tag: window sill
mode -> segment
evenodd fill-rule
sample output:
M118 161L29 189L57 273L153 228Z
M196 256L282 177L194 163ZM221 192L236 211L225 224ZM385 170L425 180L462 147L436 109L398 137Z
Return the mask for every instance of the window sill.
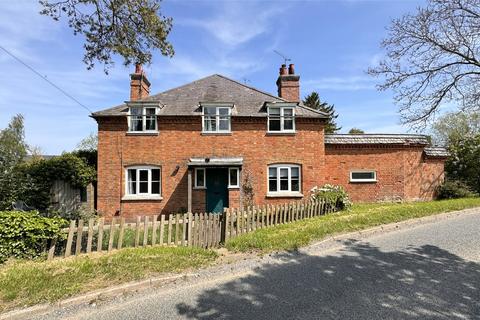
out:
M277 132L267 131L266 135L269 136L295 136L296 134L296 132L280 132L282 131Z
M193 187L193 190L205 190L208 188L204 187Z
M240 189L240 187L238 186L228 186L228 189L231 190Z
M201 135L210 136L228 136L232 135L232 132L201 132Z
M305 196L302 193L298 192L269 192L266 197L269 198L300 198Z
M355 183L353 184L362 183L375 183L379 182L376 180L350 180L350 183Z
M142 196L136 195L124 195L121 200L132 201L154 200L157 201L163 200L163 197L158 195L140 195Z
M157 131L128 131L127 130L126 135L139 136L156 136L160 133Z

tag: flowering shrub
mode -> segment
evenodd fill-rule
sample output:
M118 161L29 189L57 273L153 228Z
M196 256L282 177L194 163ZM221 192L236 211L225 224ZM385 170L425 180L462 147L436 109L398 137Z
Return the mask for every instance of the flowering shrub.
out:
M348 194L342 186L326 184L321 187L316 186L310 190L313 198L320 199L324 199L332 205L334 205L336 210L341 210L349 208L352 204L348 195Z

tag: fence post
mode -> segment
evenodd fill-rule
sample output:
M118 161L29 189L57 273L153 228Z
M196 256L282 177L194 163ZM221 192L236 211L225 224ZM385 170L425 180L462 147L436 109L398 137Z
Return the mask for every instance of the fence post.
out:
M192 232L193 220L193 216L191 212L189 212L188 215L188 223L187 236L188 238L187 242L187 246L192 246L193 242Z
M151 244L153 247L156 243L157 229L158 220L158 215L154 215L153 217L152 224L152 239Z
M111 221L109 235L108 252L112 251L113 247L114 238L115 234L115 227L116 219L114 216Z
M135 241L135 247L137 247L139 246L140 238L140 228L141 216L137 216L136 219L136 224Z
M240 216L241 208L239 208L235 210L236 214L236 236L237 236L241 234L241 218Z
M117 245L117 249L121 249L123 244L124 231L125 225L125 219L123 216L120 220L120 225L119 236Z
M55 250L57 240L56 238L52 240L50 244L50 249L49 247L48 253L47 260L52 260L54 258Z
M88 228L87 243L86 252L89 253L90 253L92 248L93 234L94 219L92 217L88 222Z
M229 229L230 223L229 225L230 219L229 220L230 210L227 208L224 214L225 217L224 222L225 226L224 239L225 243L229 238Z
M77 234L76 240L76 244L75 255L79 255L81 252L82 244L83 226L83 221L81 218L78 223Z
M184 213L183 216L182 230L181 245L184 246L185 246L187 233L187 214Z
M98 231L97 248L97 252L101 252L103 249L103 233L104 219L103 217L99 219L98 224Z
M143 241L143 245L144 247L148 245L148 238L149 232L148 228L149 220L149 216L144 216L144 224Z
M165 221L165 216L163 213L160 218L160 234L159 245L163 245L164 241L164 237Z
M68 234L66 247L65 252L65 257L69 257L71 254L71 248L73 240L73 238L75 230L76 222L75 220L71 220Z
M175 237L174 244L175 246L179 245L179 239L180 221L180 216L177 212L177 214L175 214Z
M172 235L172 230L173 214L169 214L168 226L167 235L167 245L169 246L171 245Z

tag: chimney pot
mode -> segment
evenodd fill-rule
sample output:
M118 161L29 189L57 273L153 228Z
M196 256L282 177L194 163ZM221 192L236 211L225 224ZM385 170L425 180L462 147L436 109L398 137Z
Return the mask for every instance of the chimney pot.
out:
M295 74L294 65L295 64L290 64L288 69L288 73L291 75L294 75Z
M139 74L143 72L142 67L142 65L138 63L135 65L135 73L138 74Z
M278 96L288 101L293 102L300 102L300 75L295 75L294 64L290 64L287 70L287 65L283 64L280 69L280 74L276 82L278 89Z

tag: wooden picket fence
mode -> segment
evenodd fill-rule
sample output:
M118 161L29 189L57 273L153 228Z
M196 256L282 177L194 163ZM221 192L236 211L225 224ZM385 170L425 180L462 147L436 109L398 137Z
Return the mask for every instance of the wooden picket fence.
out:
M217 247L229 239L259 229L309 218L335 211L335 206L324 199L318 199L275 205L254 206L244 209L227 209L223 214L205 213L192 213L151 216L137 216L135 222L128 222L123 218L113 217L107 224L104 218L72 221L69 228L63 229L67 236L63 243L51 243L48 253L48 259L58 256L68 257L85 253L108 251L127 247L164 246L193 246L207 248Z

